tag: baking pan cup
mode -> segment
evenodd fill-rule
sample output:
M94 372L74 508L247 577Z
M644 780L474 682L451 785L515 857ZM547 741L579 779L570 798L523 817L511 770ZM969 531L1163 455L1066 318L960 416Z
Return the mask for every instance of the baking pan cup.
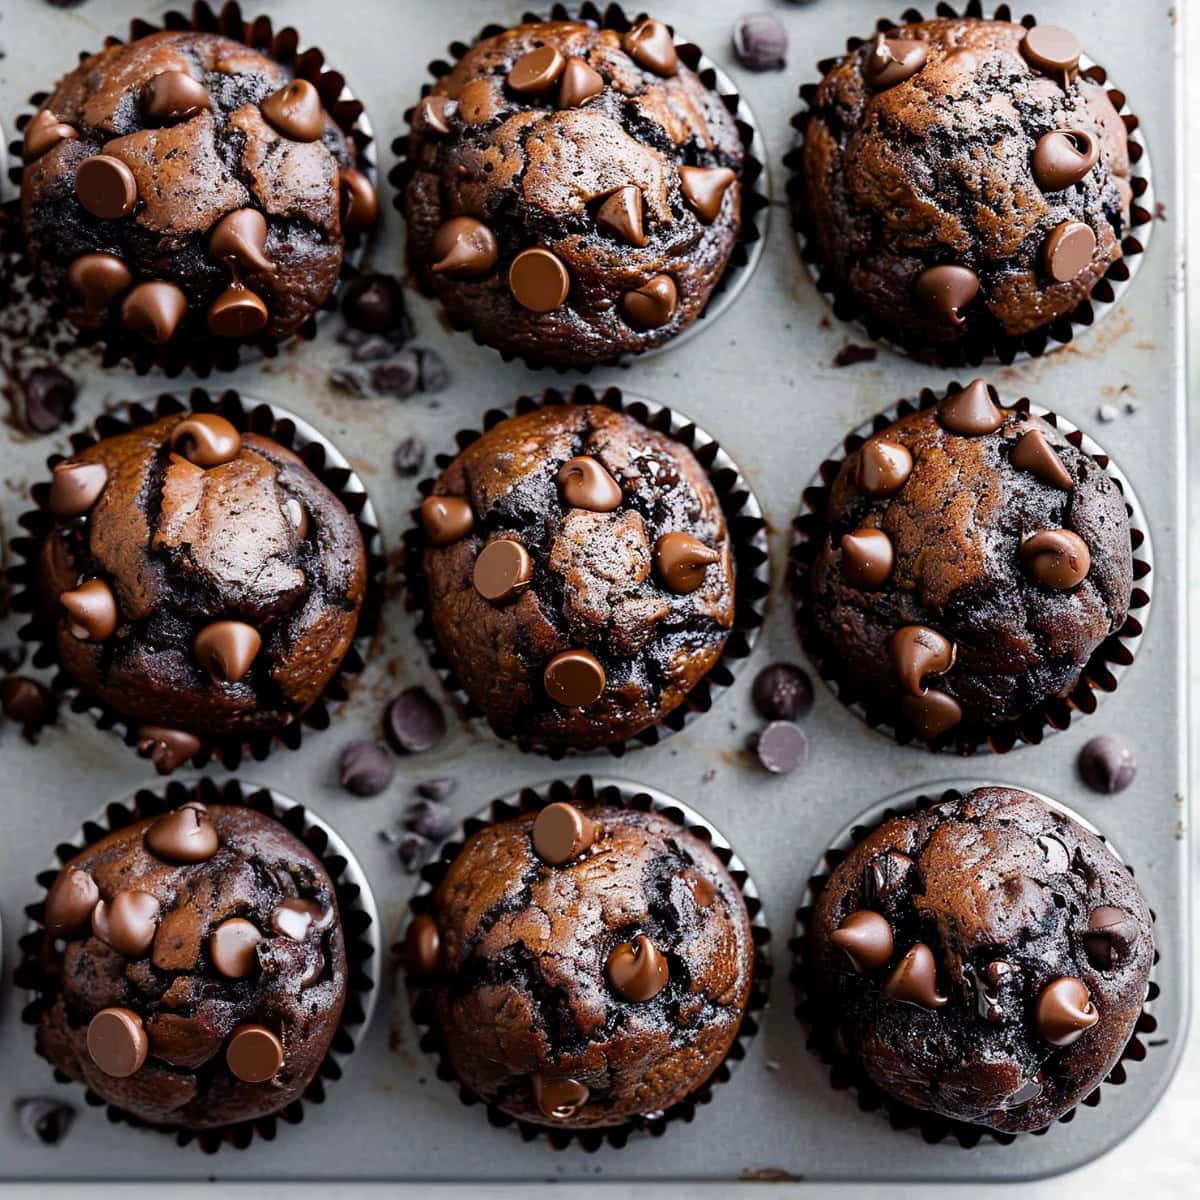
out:
M789 172L787 196L800 255L818 290L824 294L838 319L856 324L871 340L917 360L945 367L997 362L1005 364L1038 357L1072 341L1115 309L1136 274L1153 228L1155 208L1150 159L1137 116L1128 108L1125 92L1110 84L1107 70L1083 54L1078 74L1104 87L1127 132L1131 172L1128 180L1133 192L1129 226L1121 239L1122 257L1112 264L1088 297L1071 312L1048 325L1018 336L1008 335L994 322L964 343L953 345L927 342L918 335L890 327L869 314L847 289L838 287L819 254L804 200L802 146L817 83L804 84L799 93L806 107L791 118L798 139L782 161ZM981 0L969 0L960 8L942 1L931 15L940 18L986 18ZM907 8L897 22L880 17L875 30L886 34L898 26L928 19L918 8ZM999 4L987 20L1014 21L1009 4ZM817 70L822 78L841 60L841 55L818 61ZM846 54L858 50L867 39L852 37L846 40ZM1026 15L1018 20L1026 29L1038 24L1036 16Z
M446 1047L435 1021L430 990L409 976L408 983L412 1019L420 1032L420 1047L433 1058L439 1079L457 1085L460 1101L467 1106L485 1104L489 1123L496 1127L512 1126L526 1142L542 1137L557 1151L574 1144L592 1153L605 1145L622 1148L633 1135L661 1136L673 1121L691 1122L698 1108L712 1101L715 1087L729 1080L757 1032L768 998L772 968L769 951L770 933L756 886L747 867L719 831L699 813L666 793L625 780L582 775L569 782L559 779L523 788L491 802L450 833L421 872L421 880L409 903L411 917L431 910L431 896L468 838L486 826L538 811L551 803L566 802L580 807L601 806L657 813L709 845L741 892L750 920L755 956L750 993L739 1031L720 1067L688 1097L665 1111L643 1115L617 1126L584 1130L558 1129L515 1118L475 1094L458 1080L446 1054Z
M200 767L215 755L230 771L249 758L262 762L276 743L293 750L300 746L306 729L319 731L329 726L332 712L346 699L354 679L363 669L384 596L386 563L376 514L362 482L336 447L313 427L284 408L227 390L214 397L201 388L193 388L186 396L164 393L148 400L128 403L98 418L92 426L71 436L71 453L75 455L99 441L151 423L166 416L188 412L214 412L231 421L239 431L269 437L299 456L311 472L335 495L357 523L366 552L367 586L354 639L338 670L316 702L302 716L274 734L261 733L245 739L232 736L208 739L191 763ZM101 729L115 729L129 747L137 744L137 725L80 686L62 669L56 646L57 622L46 615L39 593L39 556L43 540L56 525L48 509L49 478L30 489L36 507L20 516L18 523L26 533L10 542L15 562L9 573L14 589L13 608L31 617L18 634L23 641L34 643L33 665L57 668L52 687L69 700L72 711L89 713ZM56 454L47 459L47 475L65 456Z
M602 405L631 417L689 449L705 471L721 505L727 523L735 567L735 620L718 662L696 684L679 706L653 725L621 743L589 751L572 751L511 738L522 750L537 751L557 760L567 754L609 754L619 757L628 749L659 743L708 710L733 681L748 660L764 620L764 606L770 587L766 526L761 507L736 464L713 437L684 416L656 402L611 386L599 392L581 383L564 392L551 388L533 396L520 396L511 411L491 409L482 416L484 433L506 419L552 405ZM418 507L412 510L413 523L405 536L405 570L408 607L421 613L416 630L426 647L431 664L460 713L467 719L484 715L463 689L434 639L422 562L424 545ZM439 474L482 433L470 428L456 433L457 452L437 455L434 463ZM431 493L437 476L424 478L418 485L422 499Z
M791 980L795 988L795 1017L809 1029L808 1047L830 1068L830 1086L836 1091L854 1090L861 1111L880 1111L895 1130L915 1130L927 1144L947 1142L969 1150L985 1138L1005 1146L1025 1137L1042 1137L1056 1124L1070 1124L1079 1109L1069 1110L1050 1126L1027 1134L1014 1134L959 1121L910 1107L884 1093L867 1075L856 1059L839 1050L836 1022L822 1012L812 992L806 959L808 925L818 899L834 869L856 845L886 820L957 800L975 788L1009 786L993 781L955 780L919 785L896 794L866 810L836 836L809 877L788 946L792 953ZM1161 990L1154 977L1161 955L1156 945L1143 1009L1117 1062L1101 1084L1113 1088L1126 1082L1126 1062L1142 1062L1158 1023L1151 1010ZM1065 805L1031 789L1023 789L1098 837L1132 876L1135 871L1092 823ZM1080 1102L1084 1107L1093 1108L1101 1103L1103 1086L1099 1085Z
M1098 443L1064 418L1022 397L1011 406L1011 411L1041 417L1063 434L1071 445L1089 456L1119 487L1130 520L1134 586L1125 623L1097 647L1069 695L1048 699L1039 709L1014 722L999 726L982 739L971 733L948 732L929 744L896 730L885 707L864 694L855 683L839 671L837 657L824 642L809 617L808 572L827 534L826 515L830 489L844 459L866 440L909 414L932 407L945 395L961 390L961 383L953 380L942 393L925 387L915 399L903 399L856 428L827 457L802 494L803 511L793 520L793 536L788 568L796 625L803 647L823 679L846 706L873 728L901 743L964 756L987 752L1004 753L1025 744L1039 745L1045 736L1068 728L1073 713L1092 714L1101 698L1113 692L1135 658L1152 604L1148 581L1153 568L1153 553L1146 516L1127 478Z
M329 115L356 148L356 166L378 191L379 182L375 163L368 151L375 137L362 103L354 97L341 73L326 66L323 52L317 47L301 48L299 32L289 26L276 30L268 15L245 21L239 4L230 0L216 12L206 0L196 0L189 16L174 10L166 12L158 25L136 17L131 21L127 39L110 35L104 40L103 49L163 31L190 31L217 34L236 40L274 60L315 86ZM229 371L264 357L272 359L291 338L278 342L265 338L241 340L209 339L153 347L140 340L107 330L75 330L74 337L79 346L102 345L102 365L107 368L127 358L141 375L158 366L170 378L188 370L204 379L214 370ZM360 272L370 233L344 233L344 253L338 283L319 311L310 316L292 337L310 340L316 336L319 318L337 309L342 286ZM63 319L63 305L51 299L27 260L16 266L27 279L30 296L50 308L51 319ZM16 139L9 146L13 165L8 168L9 179L20 189L23 168L21 141ZM15 119L18 135L51 93L41 91L28 98L32 109ZM84 60L93 52L84 50L79 57Z
M273 1141L281 1124L296 1125L305 1118L304 1106L324 1103L327 1086L342 1077L345 1063L368 1028L375 1008L381 948L379 913L366 875L349 847L332 827L302 804L274 790L234 779L221 782L201 778L188 782L176 780L140 790L126 803L113 803L84 824L74 841L60 843L55 849L56 861L36 877L43 894L53 883L61 867L83 849L142 818L178 808L191 800L211 805L243 805L278 820L320 859L334 885L346 944L347 992L341 1020L325 1057L302 1096L277 1114L214 1129L197 1131L178 1126L153 1125L107 1103L89 1088L85 1100L92 1107L104 1107L109 1120L174 1136L180 1146L194 1144L210 1155L225 1146L244 1150L256 1138ZM44 966L45 934L34 923L18 943L23 956L14 978L15 984L33 994L22 1012L22 1022L33 1027L55 999L53 971ZM33 923L41 919L45 896L24 910ZM59 1083L75 1082L55 1067L54 1076Z
M598 366L628 366L679 345L711 323L732 305L758 266L768 228L770 203L766 148L757 119L744 98L738 92L735 82L695 45L680 38L669 24L679 59L700 78L701 82L718 96L734 120L746 155L742 173L742 226L725 271L698 317L686 328L658 346L617 356L612 360L568 366L549 364L509 351L496 350L506 362L519 358L529 369L551 369L559 373L586 373ZM640 17L631 19L619 3L608 3L602 8L590 0L577 6L555 2L548 14L526 11L515 24L551 21L577 21L601 29L628 30ZM408 161L409 137L408 131L391 142L398 161L387 177L396 190L392 204L403 217L405 192L415 167ZM435 60L427 65L435 83L448 74L474 44L507 31L512 25L490 23L481 30L473 43L453 42L448 47L449 60ZM446 315L447 322L459 332L471 332L477 344L489 345L464 322L458 322ZM415 107L405 111L404 118L410 127ZM422 86L422 98L432 90L432 83Z

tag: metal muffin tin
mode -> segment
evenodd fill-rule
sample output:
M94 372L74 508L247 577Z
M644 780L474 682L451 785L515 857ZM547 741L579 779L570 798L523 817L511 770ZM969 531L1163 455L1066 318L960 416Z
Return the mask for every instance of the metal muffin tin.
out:
M375 1020L327 1101L272 1141L211 1157L145 1132L111 1125L35 1056L11 974L24 906L36 896L35 870L99 803L122 799L149 781L147 768L84 717L68 713L31 748L9 724L0 729L4 833L0 877L5 972L0 990L0 1179L456 1180L460 1182L787 1179L998 1181L1056 1173L1099 1157L1147 1115L1168 1083L1186 1034L1190 948L1186 945L1185 648L1182 635L1184 434L1178 33L1165 7L1148 13L1130 38L1126 9L1078 0L1028 6L1044 20L1074 28L1127 92L1155 162L1155 191L1168 212L1125 299L1076 347L987 372L1005 395L1027 395L1099 438L1142 499L1156 551L1155 611L1136 662L1101 708L1039 746L965 770L1051 795L1096 824L1128 857L1158 917L1157 1035L1124 1084L1066 1124L1010 1145L931 1145L858 1109L853 1093L834 1091L793 1015L786 936L774 937L771 1005L739 1071L689 1123L597 1152L521 1142L430 1074L398 983L385 980ZM788 532L803 487L829 446L887 404L952 377L881 349L875 361L835 370L833 356L862 333L836 319L807 276L783 212L776 213L756 275L721 320L654 358L588 375L682 409L720 440L751 481L771 523L773 596L752 663L801 659L784 586ZM947 760L900 747L869 729L821 687L806 725L810 760L791 777L767 777L743 750L759 723L749 702L752 668L711 709L664 744L623 760L621 774L683 800L722 830L754 876L772 929L783 932L803 894L810 866L848 821L883 797L944 778ZM387 943L398 939L415 884L376 834L396 821L417 780L451 775L459 784L449 801L458 817L547 774L545 763L455 721L436 750L400 761L396 784L380 798L357 801L336 786L336 755L346 741L377 734L383 703L401 687L419 683L441 696L397 589L386 606L381 633L351 701L297 751L278 750L242 774L296 798L328 821L352 847L373 884ZM434 453L452 449L453 434L546 381L439 325L433 305L411 295L419 344L441 352L453 375L448 391L403 402L353 400L327 386L328 370L347 356L327 325L318 338L217 380L299 412L345 453L371 493L388 551L398 549L416 485L391 473L391 446L414 434ZM485 0L421 7L413 0L355 0L352 22L342 6L293 0L263 7L336 62L366 106L378 136L381 175L392 165L387 147L447 43L523 9ZM798 85L813 78L813 62L900 13L870 0L824 0L771 7L790 33L789 69L757 76L736 65L729 46L737 0L661 0L651 7L729 73L758 118L767 147L774 205L785 208L780 161L790 145ZM158 19L167 6L153 0L96 0L72 9L19 0L1 25L0 113L7 126L27 101L135 15ZM0 435L0 511L8 537L49 452L67 449L69 429L35 439L8 427ZM1135 786L1116 798L1093 796L1077 781L1073 761L1086 739L1116 731L1132 740L1141 762ZM64 365L83 382L75 424L88 425L103 408L173 387L70 355ZM16 1096L59 1096L81 1110L64 1144L52 1150L23 1139L9 1107ZM385 225L370 258L382 269L400 269L403 225L385 203ZM1112 403L1121 415L1100 428L1099 405ZM21 621L0 628L6 642Z

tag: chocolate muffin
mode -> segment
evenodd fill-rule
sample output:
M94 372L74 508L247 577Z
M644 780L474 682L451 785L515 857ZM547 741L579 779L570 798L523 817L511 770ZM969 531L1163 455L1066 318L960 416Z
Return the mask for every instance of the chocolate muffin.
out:
M734 620L734 567L725 516L708 478L689 449L628 416L599 405L551 405L502 421L462 451L441 475L419 511L424 538L423 569L432 633L457 682L500 735L546 749L587 749L620 744L672 713L720 657Z
M80 328L160 347L250 339L273 343L293 335L332 293L340 272L345 234L372 226L378 209L372 184L355 166L355 146L326 112L316 86L256 50L224 36L171 30L109 47L85 60L63 79L25 129L22 210L28 249L46 286Z
M85 849L64 867L48 894L39 922L44 930L42 962L48 964L53 996L37 1027L37 1050L51 1063L113 1106L148 1123L204 1131L275 1114L300 1098L323 1060L338 1026L348 984L346 958L334 887L319 860L278 822L247 807L190 803L163 815L141 819Z
M566 1129L602 1128L661 1113L702 1086L724 1059L737 1034L749 998L755 954L747 912L740 892L708 844L662 816L629 809L558 804L482 828L468 839L432 896L432 909L415 917L406 936L410 973L427 982L446 1055L460 1081L479 1097L521 1120Z
M276 733L301 716L321 695L352 643L367 581L363 540L353 517L297 456L271 439L239 431L223 416L203 412L170 416L100 441L57 465L45 503L58 522L41 547L39 577L43 614L62 666L78 685L136 728L140 748L165 772L199 752L203 740Z
M810 971L819 1021L836 1026L840 1046L882 1091L909 1106L1009 1133L1036 1131L1057 1120L1092 1093L1116 1063L1140 1016L1154 954L1151 914L1133 877L1095 835L1031 795L1017 789L986 787L932 808L888 820L868 834L836 867L819 898L809 928Z
M725 271L740 232L744 154L736 123L719 96L679 59L668 27L646 18L623 33L568 21L528 23L478 42L424 97L413 113L405 198L410 268L426 292L437 297L453 323L507 355L568 367L604 362L666 342L697 319Z
M1030 717L1040 734L1040 706L1072 692L1095 649L1124 625L1132 594L1132 540L1124 501L1117 482L1045 420L1014 409L1000 409L995 390L979 379L870 437L845 459L830 489L824 543L811 568L804 620L811 624L826 674L867 707L869 717L926 740L979 739Z
M1072 34L1061 28L965 18L941 18L900 26L877 36L835 63L811 96L800 165L805 221L825 279L845 309L863 317L872 332L934 357L961 359L1046 328L1075 310L1121 255L1121 235L1129 226L1131 193L1126 129L1101 85L1079 74L1080 45Z

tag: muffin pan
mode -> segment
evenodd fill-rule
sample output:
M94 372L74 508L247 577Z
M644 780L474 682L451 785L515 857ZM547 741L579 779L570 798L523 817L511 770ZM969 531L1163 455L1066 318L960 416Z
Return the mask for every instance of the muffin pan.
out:
M1052 796L1101 829L1133 866L1157 915L1156 1028L1122 1086L1104 1089L1104 1102L1015 1145L926 1143L915 1129L892 1129L848 1091L830 1092L827 1067L806 1048L807 1030L794 1018L786 935L773 938L770 1005L739 1069L693 1117L619 1147L525 1143L436 1078L411 1019L402 979L381 976L376 1017L325 1103L306 1111L302 1129L281 1124L276 1138L210 1156L148 1132L112 1125L35 1055L12 976L35 868L101 804L125 799L153 781L147 768L84 717L68 712L31 747L7 723L0 732L5 820L0 890L5 972L0 993L0 1179L446 1180L463 1182L784 1179L998 1181L1057 1173L1098 1158L1148 1115L1166 1086L1184 1042L1187 1006L1184 648L1182 637L1184 439L1177 32L1165 9L1147 15L1132 38L1124 10L1061 0L1034 15L1073 28L1126 91L1155 164L1155 193L1166 211L1128 293L1088 337L1049 356L981 370L1008 396L1026 396L1095 435L1120 465L1141 502L1155 550L1154 612L1134 663L1098 711L1035 747L987 760L988 776ZM923 367L878 346L874 359L835 369L834 356L865 337L834 319L809 278L785 219L774 219L754 277L717 322L703 321L693 338L629 367L593 370L589 386L615 385L686 413L721 443L754 489L769 522L772 588L765 625L748 665L719 703L663 743L625 758L619 775L682 800L727 836L759 888L766 923L781 936L802 899L812 864L852 818L897 790L933 791L950 772L945 759L903 748L872 731L822 687L805 722L809 761L791 776L767 776L744 750L759 725L749 691L756 669L776 659L803 663L784 587L790 524L827 448L899 397L944 387L953 373ZM547 776L547 764L451 718L449 735L433 751L401 760L394 786L373 800L352 799L336 783L337 752L349 741L378 734L383 705L400 688L420 684L442 699L397 583L384 609L379 637L351 699L295 752L241 766L238 778L288 794L336 827L361 863L379 904L384 945L399 940L416 884L377 833L395 825L416 781L450 776L458 783L448 802L458 820ZM244 366L209 387L230 387L294 411L337 444L372 494L385 543L395 551L417 499L416 480L392 475L391 448L408 435L421 438L430 453L548 381L439 326L434 305L409 295L419 345L441 353L452 375L447 391L406 401L353 399L328 387L328 371L348 358L331 330L268 363ZM352 24L336 6L296 0L265 11L294 25L348 72L372 115L380 147L389 146L445 45L522 10L476 0L425 9L398 45L393 35L405 12L384 0L357 0ZM759 120L771 169L773 204L784 206L782 158L790 147L798 86L811 78L813 57L900 14L869 0L825 0L772 7L791 38L787 70L754 75L735 64L729 35L745 5L664 0L652 8L728 73ZM0 110L7 126L30 94L70 67L74 52L137 16L160 16L134 0L96 0L67 14L49 3L21 3L4 23ZM62 365L82 383L74 427L87 427L105 407L151 397L165 386L71 352ZM36 439L6 429L0 458L9 487L0 503L8 537L48 454L68 449L70 426ZM1090 794L1075 776L1075 757L1088 737L1120 732L1139 755L1137 782L1115 798ZM80 1110L64 1143L52 1150L23 1137L11 1107L17 1097L56 1097ZM385 204L385 223L367 259L381 270L400 270L403 224ZM571 773L612 771L604 758L571 760ZM20 617L0 626L0 640L13 641Z

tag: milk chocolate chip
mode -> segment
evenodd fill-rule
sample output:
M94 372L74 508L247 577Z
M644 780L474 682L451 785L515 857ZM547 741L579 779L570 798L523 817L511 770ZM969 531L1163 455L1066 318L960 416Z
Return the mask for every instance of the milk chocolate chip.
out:
M841 949L856 972L866 974L881 970L890 959L893 949L893 932L888 922L881 914L867 910L858 910L850 913L830 936L830 940Z
M90 580L76 589L62 593L58 599L67 613L67 627L72 636L82 641L103 642L113 635L119 623L119 616L115 597L109 585L101 580Z
M237 683L245 676L261 648L262 640L257 630L244 622L226 620L209 623L196 636L193 647L197 659L217 683Z
M936 965L932 952L928 946L918 942L905 955L888 977L883 990L886 997L894 1001L930 1009L943 1008L948 1002L948 998L938 993L936 985Z
M195 465L206 469L222 465L235 459L241 451L241 437L235 426L225 418L213 413L196 413L187 418L173 428L170 439L171 448Z
M623 999L636 1003L649 1001L659 994L669 981L669 967L666 959L645 934L640 934L631 941L620 944L610 952L606 965L606 974L612 987Z
M78 168L75 180L76 194L83 207L94 216L103 220L114 220L130 215L136 206L138 197L137 184L132 171L124 161L109 155L99 154L86 159Z
M72 518L88 512L99 498L108 480L108 470L102 463L72 462L57 463L53 471L53 480L47 502L50 511L59 517Z
M318 90L307 80L295 79L263 100L260 106L262 116L276 131L286 138L305 143L317 141L323 136L325 125L325 116Z
M601 663L589 651L573 649L555 655L544 668L543 680L546 691L557 704L568 707L588 707L602 696L606 683L606 674Z
M654 547L654 562L661 580L669 590L678 594L687 594L696 590L703 584L707 567L720 561L720 553L691 535L676 531L659 536Z
M574 860L593 844L600 835L600 827L574 806L564 802L555 802L545 807L538 813L531 830L532 845L537 856L548 865L559 866Z
M1099 1013L1091 1001L1089 991L1081 979L1063 976L1051 982L1042 991L1035 1006L1035 1024L1039 1038L1055 1046L1062 1047L1070 1045L1099 1020Z
M459 540L472 530L474 521L472 509L465 498L450 496L430 496L421 503L420 520L423 532L429 543L436 547L444 546Z
M127 1078L137 1073L144 1064L149 1048L149 1040L141 1018L131 1010L123 1007L104 1008L94 1016L88 1026L86 1041L89 1056L97 1067L108 1076L115 1078Z
M431 268L435 274L445 274L452 278L468 280L482 279L495 268L499 251L496 237L487 225L471 217L455 217L442 224L434 236L432 244L433 264Z
M622 47L639 65L661 76L673 76L678 71L678 59L673 39L667 26L657 20L646 18L634 25L622 38Z
M217 833L202 805L191 803L162 816L147 829L145 839L146 848L157 857L170 863L191 864L207 861L216 853L220 845Z

